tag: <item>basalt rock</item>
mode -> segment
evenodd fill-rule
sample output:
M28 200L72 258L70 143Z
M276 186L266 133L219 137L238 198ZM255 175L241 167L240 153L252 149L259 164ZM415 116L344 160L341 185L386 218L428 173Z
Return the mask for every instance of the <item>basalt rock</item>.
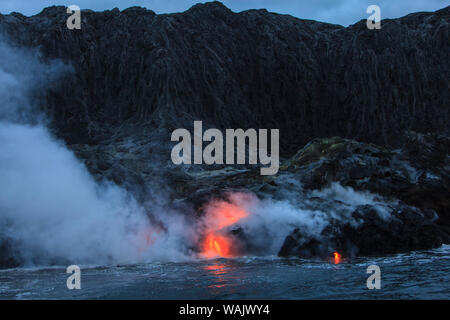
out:
M392 207L392 215L388 218L382 218L376 208L369 205L361 206L354 211L351 217L359 223L336 221L332 221L317 238L312 238L301 233L299 229L295 229L286 239L279 253L280 257L295 256L307 258L314 257L328 257L334 252L338 252L347 257L359 255L379 255L436 248L443 244L447 236L435 222L438 216L432 211L424 212L416 208L402 204L398 204Z
M54 131L69 144L101 144L129 131L130 135L164 128L170 131L180 127L188 128L194 120L203 120L205 124L220 128L279 128L281 133L281 152L288 157L301 146L317 137L341 136L388 147L398 147L404 142L402 133L406 130L449 133L450 25L450 6L434 12L419 12L397 19L383 20L381 30L368 30L364 19L348 27L306 20L255 9L235 14L218 1L197 5L182 13L157 15L153 11L135 7L121 11L117 9L102 12L82 11L81 30L70 30L65 26L68 15L62 6L45 8L38 16L26 17L18 13L0 16L0 30L15 44L40 49L44 58L58 58L73 66L75 72L61 81L59 86L51 89L42 105L52 119ZM170 135L165 135L162 140L169 143Z
M382 254L433 248L445 243L450 243L449 213L450 203L450 175L449 138L445 136L408 132L405 145L402 149L390 151L377 146L340 138L320 139L314 140L284 164L281 171L299 181L303 188L308 190L323 189L331 183L336 183L361 191L367 191L379 195L390 208L389 219L380 215L376 205L367 205L360 207L352 213L352 222L335 220L317 237L312 239L295 229L287 238L279 254L283 256L293 255L306 257L313 253L319 255L329 255L334 249L349 255L359 255Z
M342 185L351 187L355 189L368 191L388 197L399 199L408 204L416 206L422 209L432 209L437 211L442 220L448 221L450 205L449 201L450 189L450 138L441 135L423 134L408 131L404 147L398 150L390 151L378 146L336 137L328 139L315 139L282 165L279 171L294 174L306 189L320 189L332 182L338 182Z

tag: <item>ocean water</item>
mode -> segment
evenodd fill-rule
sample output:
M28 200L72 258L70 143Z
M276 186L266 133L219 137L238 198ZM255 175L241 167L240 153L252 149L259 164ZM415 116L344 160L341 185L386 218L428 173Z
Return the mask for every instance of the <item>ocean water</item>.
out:
M361 258L350 260L343 259L337 265L332 258L328 261L318 260L288 259L273 257L248 257L233 259L206 260L191 262L154 263L120 266L81 266L81 290L68 290L66 284L67 278L66 267L41 267L0 270L0 299L450 299L450 246L442 246L440 249L381 257ZM366 268L370 265L378 265L381 270L381 289L368 290L366 283L368 276Z

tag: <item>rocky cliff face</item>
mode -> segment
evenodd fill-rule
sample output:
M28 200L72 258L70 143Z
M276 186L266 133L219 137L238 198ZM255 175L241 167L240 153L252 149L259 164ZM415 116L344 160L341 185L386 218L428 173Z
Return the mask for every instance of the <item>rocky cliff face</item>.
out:
M326 212L330 221L322 233L312 236L299 226L289 225L288 235L279 251L280 256L324 256L335 250L349 256L357 254L380 254L431 248L450 242L450 172L449 153L450 7L431 13L415 13L399 19L382 21L382 30L368 30L364 20L347 27L298 19L261 10L234 13L218 2L195 6L183 13L162 15L140 8L100 12L82 11L82 30L67 30L65 7L52 7L31 18L18 14L0 15L0 29L13 44L39 49L43 60L57 58L73 66L73 72L36 99L49 117L54 134L63 139L96 178L110 180L133 191L138 201L145 202L148 188L168 189L169 199L192 206L192 214L202 214L202 206L213 197L221 197L228 190L251 192L262 199L289 200L302 210ZM230 128L280 128L281 150L285 159L276 177L261 177L258 170L215 167L205 171L181 169L170 164L170 131L178 127L191 128L193 120L203 120L205 127ZM328 193L336 183L350 192L370 192L378 197L355 205L350 199L339 199ZM21 264L12 241L3 239L0 243L0 268ZM233 228L230 232L241 241L249 254L260 254L261 250L244 228Z
M280 128L283 155L291 155L307 142L316 137L343 136L390 147L401 145L404 130L449 133L450 27L450 7L431 13L415 13L399 19L383 21L382 30L367 30L365 20L348 27L317 22L256 10L234 13L218 2L196 5L184 13L157 15L151 11L135 7L123 11L115 10L102 12L82 11L82 30L67 30L65 7L51 7L32 17L25 17L19 14L0 15L0 29L17 44L39 48L45 57L60 58L74 66L75 74L49 93L43 106L54 120L54 129L70 144L96 144L118 133L117 126L147 129L185 127L192 125L192 119L202 120L208 125L221 128Z

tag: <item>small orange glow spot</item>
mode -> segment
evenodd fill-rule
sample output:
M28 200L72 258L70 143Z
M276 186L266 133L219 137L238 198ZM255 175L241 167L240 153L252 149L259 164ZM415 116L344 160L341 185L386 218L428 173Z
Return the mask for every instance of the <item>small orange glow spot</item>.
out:
M341 260L341 255L337 252L335 251L333 254L334 258L334 262L335 264L339 264Z

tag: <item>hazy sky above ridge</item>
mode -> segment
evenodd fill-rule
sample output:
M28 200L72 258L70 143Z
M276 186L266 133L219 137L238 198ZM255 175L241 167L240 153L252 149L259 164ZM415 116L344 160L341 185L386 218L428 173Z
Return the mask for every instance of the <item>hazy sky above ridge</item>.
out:
M369 16L365 11L368 6L374 4L381 8L381 18L397 18L413 12L424 11L434 11L449 5L448 0L308 0L225 0L220 1L234 11L237 12L249 9L258 9L265 8L270 11L279 13L288 14L304 19L311 19L325 22L341 24L346 26L354 23ZM132 6L142 6L159 13L168 13L185 11L195 4L204 1L188 0L72 0L68 1L60 0L0 0L0 13L5 14L15 11L28 16L39 13L43 8L54 5L77 5L83 9L89 9L100 11L111 9L116 7L122 10Z

